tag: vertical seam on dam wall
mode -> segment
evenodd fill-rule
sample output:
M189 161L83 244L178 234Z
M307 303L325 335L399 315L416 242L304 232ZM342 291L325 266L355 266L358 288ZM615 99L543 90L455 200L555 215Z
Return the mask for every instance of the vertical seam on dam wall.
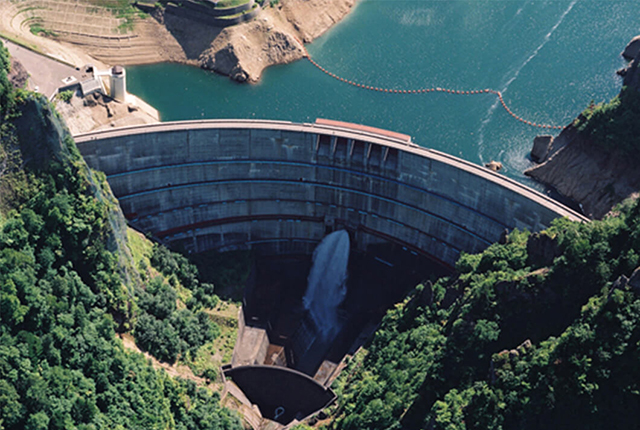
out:
M164 165L110 174L109 177L121 177L134 174L161 170L195 166L203 166L223 164L269 164L299 166L324 169L348 173L371 178L405 187L425 194L439 198L457 206L475 213L488 220L497 224L503 228L509 227L488 215L478 211L453 199L426 189L394 179L357 170L319 164L273 160L233 160L211 161ZM314 182L309 181L312 185ZM123 197L129 196L125 194Z

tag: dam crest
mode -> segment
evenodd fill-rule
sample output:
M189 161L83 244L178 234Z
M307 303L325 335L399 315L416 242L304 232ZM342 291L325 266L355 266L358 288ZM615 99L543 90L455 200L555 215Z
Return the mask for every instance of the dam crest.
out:
M79 149L90 167L103 171L130 224L166 244L190 252L254 249L267 253L310 253L328 232L343 227L351 232L354 248L364 251L373 244L392 242L411 252L427 256L450 268L461 252L474 253L497 241L504 231L516 228L538 231L547 227L554 218L564 216L577 220L587 219L548 197L504 176L458 158L413 144L409 136L368 127L327 120L301 124L278 121L234 120L204 120L154 124L75 135Z

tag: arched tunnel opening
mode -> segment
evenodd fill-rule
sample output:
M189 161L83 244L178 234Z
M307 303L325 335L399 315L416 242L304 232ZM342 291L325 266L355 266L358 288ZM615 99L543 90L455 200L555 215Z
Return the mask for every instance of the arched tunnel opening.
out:
M79 148L90 167L103 171L130 225L174 249L196 256L211 252L249 251L251 269L243 295L243 305L234 357L225 372L260 409L263 416L285 423L320 409L334 397L328 388L343 357L364 343L374 331L386 311L423 280L444 275L454 265L461 252L477 253L514 228L538 231L546 228L555 217L564 216L579 220L583 217L546 196L503 176L463 160L414 145L409 136L363 126L323 120L311 125L272 121L212 120L166 123L97 132L75 137ZM350 241L345 298L336 307L340 329L318 341L318 333L304 300L314 250L329 233L345 230Z

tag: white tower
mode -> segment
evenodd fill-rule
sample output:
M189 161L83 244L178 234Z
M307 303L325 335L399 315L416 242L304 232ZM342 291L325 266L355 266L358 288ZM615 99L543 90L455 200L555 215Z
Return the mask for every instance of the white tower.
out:
M111 97L116 100L124 102L126 97L126 76L125 69L121 66L115 66L111 69L110 82Z

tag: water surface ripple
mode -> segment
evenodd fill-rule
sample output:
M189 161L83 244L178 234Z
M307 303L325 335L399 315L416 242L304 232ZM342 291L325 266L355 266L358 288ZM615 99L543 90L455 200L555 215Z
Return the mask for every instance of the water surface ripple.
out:
M330 71L346 79L386 88L414 88L437 87L457 89L490 88L503 91L506 102L517 114L533 122L545 124L567 124L591 101L608 100L619 91L620 81L614 72L625 64L619 54L629 40L640 31L640 15L635 1L559 0L385 0L362 0L347 18L307 48L312 57ZM529 183L521 173L530 163L528 156L533 137L543 132L516 121L498 106L494 95L461 97L444 93L396 94L367 91L341 83L322 73L306 60L267 69L258 85L238 85L225 77L189 66L166 64L132 67L127 70L129 91L145 99L159 110L163 120L214 118L257 118L312 122L318 117L360 123L410 134L415 142L478 163L490 160L502 161L508 176Z

